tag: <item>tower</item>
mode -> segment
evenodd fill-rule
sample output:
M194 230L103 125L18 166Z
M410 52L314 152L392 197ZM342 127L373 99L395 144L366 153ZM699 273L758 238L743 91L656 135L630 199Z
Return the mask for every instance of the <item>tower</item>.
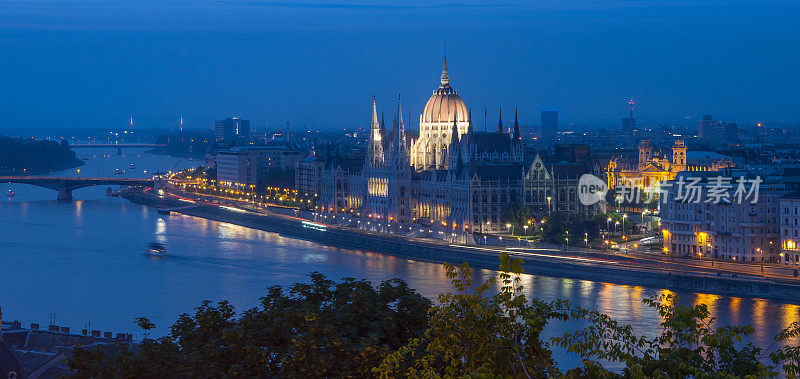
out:
M388 215L387 220L392 228L410 223L412 218L411 205L411 168L409 152L405 139L405 127L403 121L401 104L399 96L396 110L392 134L392 143L390 147L390 170L388 180Z
M411 149L411 161L416 170L446 169L448 160L447 153L451 139L450 135L452 126L455 121L459 135L466 133L467 129L467 107L457 92L451 85L451 81L445 53L439 87L433 93L427 102L420 116L419 129L419 138L415 140Z
M674 144L672 148L672 162L671 171L676 172L685 171L687 166L686 159L687 152L687 148L683 140L675 140Z
M629 100L630 118L633 119L634 117L633 113L634 107L634 100L632 99L630 100Z
M541 111L541 136L545 138L549 138L553 139L557 138L558 134L558 111Z
M520 131L518 119L518 112L515 108L515 117L513 130L512 141L512 150L514 155L513 160L516 162L522 162L524 153L522 144Z
M502 109L500 108L499 112L498 129L498 133L503 133L502 115Z
M448 158L447 167L451 170L455 169L457 162L460 150L461 150L460 137L458 131L458 127L456 121L454 121L450 132L450 140L448 152Z
M642 166L651 160L653 148L649 140L643 138L640 142L638 149L639 151L639 159L638 161L641 170Z
M383 165L384 163L383 134L382 136L381 126L378 121L375 99L373 96L373 106L370 126L369 143L367 153L367 161L370 168L376 168Z
M633 114L634 106L634 100L630 99L629 102L630 117L622 119L622 129L623 133L628 134L632 134L636 132L636 121Z

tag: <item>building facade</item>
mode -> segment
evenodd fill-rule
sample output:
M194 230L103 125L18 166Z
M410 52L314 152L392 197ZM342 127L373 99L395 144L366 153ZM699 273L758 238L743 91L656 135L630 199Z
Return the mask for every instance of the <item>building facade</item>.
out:
M222 186L253 185L261 189L269 185L269 176L271 171L276 170L283 171L296 176L295 168L301 159L301 150L288 146L249 146L245 147L236 147L226 150L218 151L215 158L217 170L217 180Z
M716 186L715 178L723 177L756 179L752 173L730 171L718 172L683 172L673 181L669 183L669 189L660 204L660 211L664 251L670 254L700 258L710 258L724 260L754 262L780 262L781 242L780 237L779 200L785 193L785 187L779 177L767 178L760 184L753 203L752 198L737 202L735 192L738 187L734 184L725 190L722 201L716 202L708 194L713 193L712 187ZM701 179L696 185L698 196L680 199L677 181L682 177L687 184L693 178Z
M793 192L779 199L780 219L780 244L781 248L780 261L785 264L796 265L800 265L800 192Z
M244 120L237 117L223 119L215 121L215 138L216 142L219 142L231 144L233 143L241 145L250 143L250 120Z
M571 218L580 214L588 218L605 211L605 200L589 205L581 203L578 196L579 181L582 175L590 173L601 178L604 174L602 168L594 163L590 158L587 146L565 145L556 145L553 157L543 158L540 154L536 154L525 166L525 172L523 177L524 203L535 215L544 215L554 212L559 212Z
M553 192L574 184L573 192L577 189L577 175L564 176L562 171L549 167L547 178L531 178L526 175L532 169L525 165L518 118L508 132L504 131L501 118L496 131L475 132L470 113L457 91L452 87L445 57L439 86L428 100L421 115L418 135L407 134L399 98L394 114L391 130L387 130L383 117L379 121L374 98L364 157L342 157L339 153L326 155L321 174L321 193L318 205L319 216L328 219L331 213L346 214L361 227L373 230L397 232L411 231L411 226L434 229L470 242L472 232L489 233L508 232L503 216L512 204L535 205L531 202L524 203L524 189L537 185L548 186ZM565 210L578 208L565 204Z
M609 189L613 189L620 185L643 190L653 193L658 193L660 184L675 178L679 172L688 171L692 172L715 171L735 166L729 158L717 154L718 158L712 159L697 159L693 160L689 157L688 150L683 140L676 139L669 153L663 153L658 151L649 140L641 139L638 148L638 159L632 162L618 155L609 160L606 166L606 176Z

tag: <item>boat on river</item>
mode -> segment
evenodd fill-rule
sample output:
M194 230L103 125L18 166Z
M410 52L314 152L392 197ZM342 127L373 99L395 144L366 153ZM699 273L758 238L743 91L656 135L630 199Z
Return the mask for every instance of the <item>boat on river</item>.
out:
M166 249L164 245L160 243L155 242L148 244L148 248L147 255L159 257L167 255L166 254Z
M14 193L10 188L7 193L7 195L8 199L9 199L13 198L15 194Z

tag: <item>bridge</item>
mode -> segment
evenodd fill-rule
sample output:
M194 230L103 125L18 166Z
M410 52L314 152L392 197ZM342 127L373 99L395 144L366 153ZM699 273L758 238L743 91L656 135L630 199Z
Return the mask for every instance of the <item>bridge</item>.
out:
M58 191L58 200L63 201L69 201L73 200L72 193L73 190L90 186L105 185L145 186L153 188L155 180L151 179L96 178L64 177L49 177L27 176L0 176L0 183L12 183L27 184L46 188Z
M117 155L121 155L123 148L146 148L165 147L165 144L138 144L131 143L115 144L107 143L109 144L95 143L92 144L74 144L70 145L70 148L113 148L117 150Z

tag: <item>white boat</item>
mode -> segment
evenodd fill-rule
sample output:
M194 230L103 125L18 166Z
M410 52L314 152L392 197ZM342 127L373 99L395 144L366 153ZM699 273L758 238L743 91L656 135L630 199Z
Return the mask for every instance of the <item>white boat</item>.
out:
M132 171L134 169L136 168L134 164L132 162L129 167Z
M116 169L114 173L116 175L122 175L123 173L123 171L119 169Z
M14 193L10 188L7 193L7 196L10 200L10 198L14 197L15 194Z

